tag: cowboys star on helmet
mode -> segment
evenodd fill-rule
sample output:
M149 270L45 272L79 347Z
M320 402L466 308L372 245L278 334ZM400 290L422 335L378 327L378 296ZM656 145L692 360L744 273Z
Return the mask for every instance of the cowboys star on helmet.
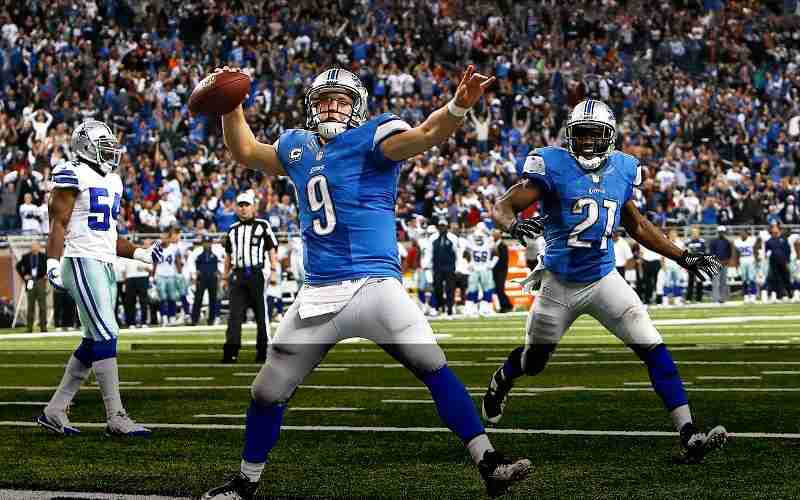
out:
M614 114L606 104L600 101L589 99L581 102L575 106L570 115L566 125L564 138L569 152L573 155L583 168L589 170L596 170L602 166L610 154L614 151L616 136L616 120Z
M112 130L103 122L95 120L87 120L75 128L71 137L70 146L73 153L79 158L100 170L104 176L116 168L120 164L122 150Z
M355 128L367 121L367 113L368 93L358 76L347 70L339 68L333 68L325 71L316 76L305 95L306 124L308 130L316 130L323 139L330 139L350 128ZM330 93L347 95L352 101L349 111L345 113L337 112L341 105L346 108L348 103L336 101L336 108L332 109L330 105L326 111L320 111L320 101L322 96ZM335 115L339 115L341 119L337 120Z

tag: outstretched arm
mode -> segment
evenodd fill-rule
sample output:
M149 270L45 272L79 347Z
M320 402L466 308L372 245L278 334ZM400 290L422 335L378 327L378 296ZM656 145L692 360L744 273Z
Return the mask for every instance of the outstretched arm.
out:
M632 200L624 204L621 216L621 221L628 234L635 240L647 248L658 253L663 256L676 261L682 256L683 250L678 247L664 235L662 231L655 226L641 214Z
M135 245L125 238L118 237L116 244L116 254L121 257L134 259L149 264L156 265L162 261L163 255L163 251L161 241L157 239L149 248L141 247Z
M488 87L494 83L495 78L482 75L475 72L474 66L470 65L465 72L452 101L434 112L420 125L411 129L388 138L380 146L384 156L393 161L405 160L415 156L448 139L462 123L466 112L476 104Z

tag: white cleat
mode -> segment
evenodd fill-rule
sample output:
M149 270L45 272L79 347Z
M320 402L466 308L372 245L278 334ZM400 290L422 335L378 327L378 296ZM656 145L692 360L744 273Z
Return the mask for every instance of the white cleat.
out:
M109 418L107 422L106 430L106 434L110 436L141 437L149 437L152 433L152 431L134 421L128 416L126 412L122 411Z
M66 436L70 436L80 434L80 430L70 424L66 410L52 412L45 408L41 415L36 419L36 423L40 426L55 433Z

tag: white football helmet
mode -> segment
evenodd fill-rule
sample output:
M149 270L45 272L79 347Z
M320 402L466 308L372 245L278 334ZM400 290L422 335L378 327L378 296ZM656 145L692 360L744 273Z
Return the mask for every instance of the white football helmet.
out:
M367 121L367 113L368 93L358 76L348 70L337 68L332 68L321 73L315 77L310 88L306 91L305 104L307 129L317 131L324 139L330 139L350 128L355 128ZM336 92L348 94L353 100L352 109L346 121L335 121L329 112L329 118L324 122L320 122L319 97L328 92Z
M109 173L119 165L121 159L122 151L114 133L105 123L95 120L87 120L75 128L71 137L70 147L77 157L96 166L105 174Z
M566 125L564 137L568 150L586 170L595 170L601 167L609 155L614 151L616 136L616 120L614 114L606 104L600 101L589 99L581 102L573 108Z

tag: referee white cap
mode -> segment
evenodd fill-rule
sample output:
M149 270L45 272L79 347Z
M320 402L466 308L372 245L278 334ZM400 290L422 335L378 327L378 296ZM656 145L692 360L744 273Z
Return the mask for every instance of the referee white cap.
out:
M252 205L254 205L254 196L251 191L247 191L242 193L241 193L237 196L236 201L237 205L241 203L246 203Z

